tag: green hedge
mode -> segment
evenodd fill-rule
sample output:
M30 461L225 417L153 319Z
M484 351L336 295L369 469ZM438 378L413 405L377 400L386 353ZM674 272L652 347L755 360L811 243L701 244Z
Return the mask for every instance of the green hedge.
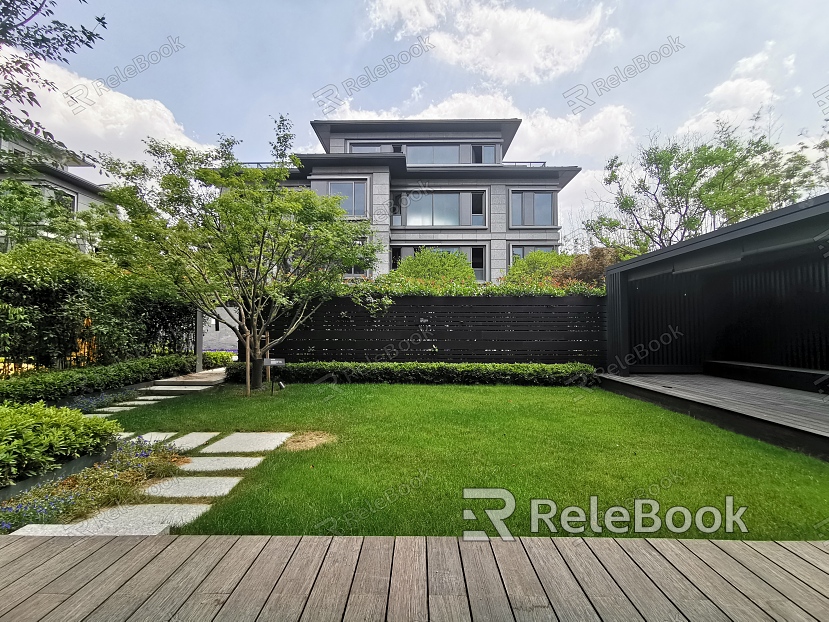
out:
M275 372L281 381L299 383L328 383L335 382L429 384L505 384L551 386L579 385L588 386L596 383L593 366L580 363L552 364L518 363L511 364L457 363L397 363L389 362L367 363L337 362L312 362L308 363L290 363L280 368L275 368ZM245 363L233 363L227 367L226 377L228 382L245 383Z
M78 457L102 452L107 444L115 441L117 434L121 429L117 422L101 418L87 418L79 411L66 408L47 407L42 402L24 406L7 402L0 405L0 486L56 468L63 462Z
M233 357L236 356L235 353L226 351L211 351L207 352L203 352L203 368L206 369L225 367L233 362Z
M154 358L138 359L106 366L94 366L65 370L28 373L21 376L0 380L0 401L10 400L15 402L26 403L41 401L52 401L71 396L117 388L195 371L195 355L169 355Z

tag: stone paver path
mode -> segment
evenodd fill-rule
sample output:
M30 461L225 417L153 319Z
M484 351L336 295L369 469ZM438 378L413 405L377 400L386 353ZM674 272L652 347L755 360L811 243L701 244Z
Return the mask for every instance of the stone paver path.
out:
M216 432L193 432L171 441L172 445L181 451L189 451L203 445L220 433Z
M168 533L171 526L180 526L191 522L210 508L209 504L191 504L154 504L123 506L107 509L90 518L74 524L64 525L60 524L28 525L14 532L14 535L76 536L135 535L156 535Z
M221 471L243 469L250 469L255 467L261 463L264 457L193 457L189 463L180 466L183 471L190 472L198 472Z
M285 442L292 434L290 433L280 433L265 432L261 433L234 433L213 443L200 451L203 453L255 453L272 450L277 448Z
M118 438L122 440L130 438L134 436L136 434L133 432L122 432L118 433Z
M154 443L157 442L164 441L176 435L176 432L150 432L143 434L139 435L139 437L146 441Z
M145 488L144 492L148 495L169 498L196 497L215 497L227 495L233 487L241 481L242 477L173 477L164 479Z

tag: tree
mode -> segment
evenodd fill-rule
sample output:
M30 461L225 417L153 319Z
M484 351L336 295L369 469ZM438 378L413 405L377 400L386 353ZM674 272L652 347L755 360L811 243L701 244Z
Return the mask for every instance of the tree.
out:
M530 282L538 282L545 277L561 277L562 269L572 265L573 256L564 253L539 251L530 252L526 257L521 258L515 257L506 275L501 279L501 283L518 285Z
M476 280L474 270L466 254L457 251L449 252L433 248L422 248L413 255L402 260L395 272L400 276L410 279L418 279L443 282L453 282L459 284L474 284Z
M13 179L7 179L0 182L0 252L8 253L14 246L39 238L57 239L70 243L77 243L85 238L82 233L83 225L82 221L76 221L73 214L55 199L45 197L42 189Z
M371 268L381 246L370 241L371 229L369 222L347 220L338 196L320 196L309 189L287 187L282 184L289 174L289 156L291 122L282 116L276 123L276 140L271 143L274 165L264 169L243 167L234 155L237 140L221 136L218 147L200 151L150 139L146 143L151 165L104 158L105 168L119 180L106 195L111 203L108 213L98 212L99 250L132 270L150 270L170 276L184 296L210 317L232 329L242 344L250 343L252 388L261 388L264 353L281 343L342 286L343 274L352 267ZM287 327L279 334L269 334L277 319ZM126 216L119 217L114 206L119 205Z
M38 74L38 63L42 61L68 63L68 56L75 53L82 47L92 48L96 41L102 39L101 35L83 26L76 28L55 19L47 20L54 15L57 0L0 0L0 138L8 140L20 139L23 132L27 131L44 140L45 147L53 146L52 155L57 157L64 146L40 123L31 118L29 110L40 105L33 87L54 91L58 89L54 84ZM14 172L26 169L32 157L21 156L12 151L0 150L0 168ZM96 17L97 27L107 28L104 17Z
M597 200L598 216L583 223L588 232L603 245L617 249L626 257L669 246L701 234L792 203L813 192L818 187L818 164L807 157L805 145L793 152L785 152L770 140L771 130L764 132L759 129L760 112L746 137L733 126L719 121L714 136L706 140L698 136L685 135L663 139L657 134L651 134L649 145L640 145L634 162L624 163L618 155L610 158L605 168L604 184L613 195L610 201Z

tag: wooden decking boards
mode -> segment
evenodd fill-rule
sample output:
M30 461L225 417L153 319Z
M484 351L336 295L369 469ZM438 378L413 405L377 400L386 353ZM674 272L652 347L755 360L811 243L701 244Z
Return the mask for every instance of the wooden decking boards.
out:
M20 538L0 536L0 554L9 570L0 593L2 620L210 621L215 620L341 620L464 621L475 620L628 621L829 620L829 543L587 538L521 538L511 541L464 542L452 537L182 536L80 538Z

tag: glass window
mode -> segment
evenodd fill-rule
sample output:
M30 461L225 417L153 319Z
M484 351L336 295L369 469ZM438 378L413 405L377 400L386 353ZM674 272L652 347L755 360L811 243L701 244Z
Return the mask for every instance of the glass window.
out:
M411 145L407 147L406 153L407 163L412 164L433 164L433 149L431 146Z
M376 153L381 152L381 145L377 144L352 144L350 147L352 153Z
M339 195L344 197L340 205L345 210L347 215L356 216L362 216L366 215L366 182L330 182L329 187L329 195Z
M459 145L436 145L434 148L434 164L459 164Z
M514 191L511 195L511 226L532 226L549 227L554 225L553 192L528 192Z
M484 145L483 148L483 164L495 164L495 145Z
M459 193L437 193L433 195L433 226L458 226L460 223L460 197Z
M432 196L428 194L412 194L407 196L408 202L406 213L406 225L411 226L431 226L432 222Z
M473 163L491 164L495 163L495 145L472 145L473 159Z
M512 255L513 259L518 258L523 258L524 256L524 247L520 246L513 246L512 249Z
M522 225L523 219L523 209L522 205L523 193L519 192L512 192L511 211L511 222L512 226L518 226Z
M480 192L481 193L472 193L471 224L473 226L485 226L484 203L484 193Z
M475 273L476 280L485 280L484 253L484 247L471 247L471 263Z

